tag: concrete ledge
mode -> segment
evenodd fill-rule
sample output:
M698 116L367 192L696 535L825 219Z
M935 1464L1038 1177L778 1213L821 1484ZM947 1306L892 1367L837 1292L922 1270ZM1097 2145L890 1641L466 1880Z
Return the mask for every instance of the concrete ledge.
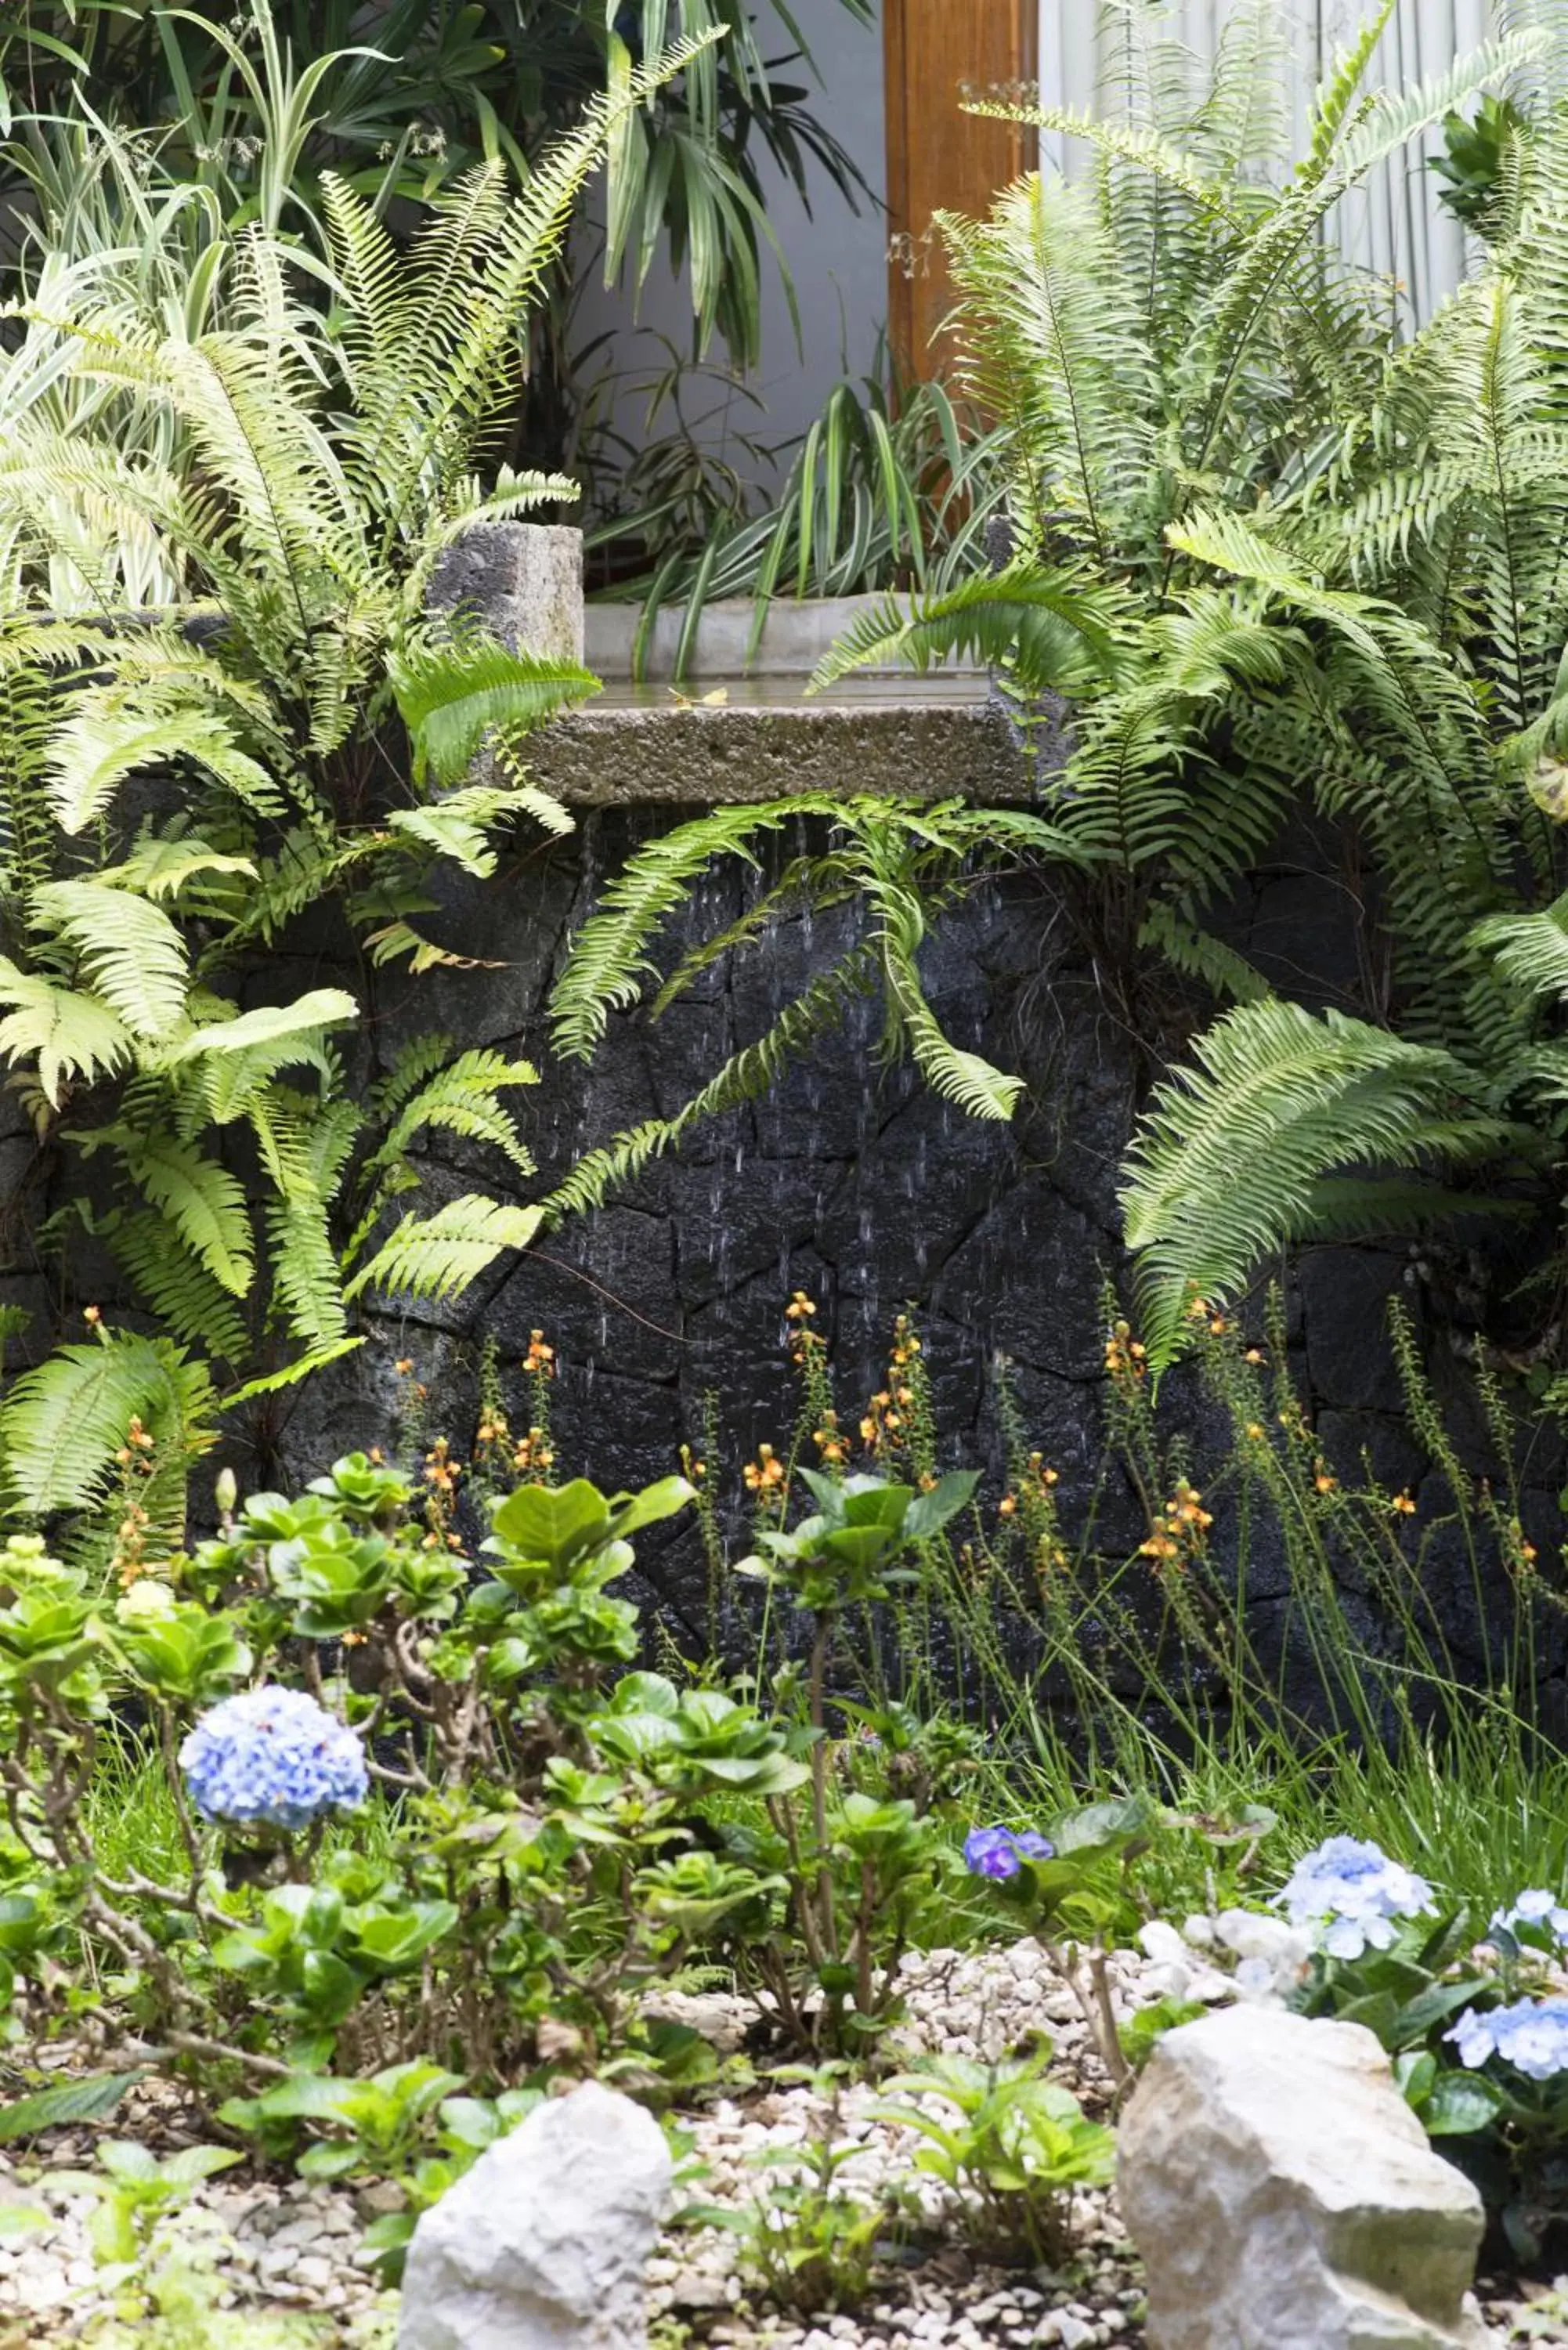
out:
M1026 746L1002 696L984 677L958 674L932 679L865 680L806 701L802 678L729 681L722 702L683 701L667 688L615 686L586 707L556 721L529 740L528 764L541 784L569 804L588 806L754 803L814 790L1007 804L1033 802L1044 777L1060 769L1065 747L1061 712Z

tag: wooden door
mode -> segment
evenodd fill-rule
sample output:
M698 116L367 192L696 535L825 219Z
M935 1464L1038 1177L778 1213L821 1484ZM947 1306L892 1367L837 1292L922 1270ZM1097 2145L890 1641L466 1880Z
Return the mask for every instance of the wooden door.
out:
M889 333L895 352L912 373L925 377L943 370L940 328L954 299L932 213L942 208L981 215L997 192L1035 161L1036 135L1029 127L964 114L961 106L965 95L988 96L1035 81L1039 0L884 0L888 189L889 213Z

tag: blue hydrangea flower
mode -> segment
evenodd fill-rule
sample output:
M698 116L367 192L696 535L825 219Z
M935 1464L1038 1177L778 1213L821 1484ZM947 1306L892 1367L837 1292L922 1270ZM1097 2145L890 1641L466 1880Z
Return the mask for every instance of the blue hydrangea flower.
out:
M1557 1997L1539 2001L1521 2000L1509 2006L1484 2012L1468 2010L1445 2036L1457 2045L1462 2065L1475 2071L1493 2054L1532 2080L1545 2081L1568 2072L1568 1998Z
M1431 1908L1432 1889L1424 1879L1392 1860L1375 1844L1340 1835L1330 1838L1299 1863L1280 1898L1293 1926L1314 1925L1319 1931L1322 1949L1331 1957L1351 1960L1360 1958L1366 1949L1386 1950L1397 1939L1398 1920L1423 1914Z
M1568 1943L1568 1907L1562 1906L1556 1895L1545 1888L1530 1888L1521 1893L1511 1908L1493 1912L1489 1930L1504 1932L1518 1939L1520 1928L1541 1929L1560 1944Z
M266 1685L229 1698L203 1713L182 1743L179 1758L195 1804L205 1818L236 1825L266 1825L295 1832L330 1812L358 1807L368 1793L368 1770L359 1739L306 1693Z
M1048 1859L1054 1856L1054 1846L1038 1831L1027 1830L1015 1833L1001 1826L971 1830L963 1846L965 1863L971 1872L998 1881L1017 1877L1024 1859Z

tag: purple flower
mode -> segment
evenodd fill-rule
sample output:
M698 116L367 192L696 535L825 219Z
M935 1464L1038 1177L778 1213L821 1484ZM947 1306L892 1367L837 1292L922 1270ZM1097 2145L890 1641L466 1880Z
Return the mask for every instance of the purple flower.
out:
M1044 1836L1033 1829L1016 1833L1001 1826L971 1830L963 1846L965 1863L971 1872L995 1880L1008 1880L1017 1876L1024 1860L1044 1860L1053 1856L1054 1847Z

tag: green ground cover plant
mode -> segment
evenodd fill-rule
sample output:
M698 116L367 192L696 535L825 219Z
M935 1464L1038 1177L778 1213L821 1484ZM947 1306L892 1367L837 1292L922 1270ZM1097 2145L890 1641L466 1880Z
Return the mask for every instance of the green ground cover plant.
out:
M1207 1377L1231 1416L1232 1449L1198 1488L1161 1427L1139 1342L1113 1323L1106 1371L1114 1456L1149 1496L1147 1535L1124 1558L1064 1522L1050 1466L1019 1437L1007 1492L987 1503L970 1473L940 1476L924 1350L907 1318L894 1331L889 1382L846 1434L826 1349L797 1300L791 1337L802 1408L793 1440L746 1463L741 1526L717 1502L715 1461L618 1498L554 1471L546 1398L520 1443L492 1398L470 1461L425 1430L407 1464L346 1458L296 1499L220 1489L218 1534L172 1554L133 1529L112 1550L11 1538L0 1617L7 1828L0 1923L13 2077L52 2042L69 2041L85 2078L0 2106L0 2132L23 2140L72 2112L108 2115L149 2064L200 2085L223 2147L321 2179L396 2180L403 2207L376 2223L373 2244L393 2271L417 2215L553 2081L592 2071L670 2107L791 2062L888 2074L906 1950L1031 1933L1081 2009L1116 2099L1164 2028L1193 2012L1180 1984L1124 2032L1107 1993L1106 1960L1120 1948L1226 1969L1311 2012L1351 2013L1381 2032L1417 2110L1473 2165L1523 2256L1551 2246L1558 2221L1559 2076L1512 2061L1543 1997L1550 2038L1558 1893L1519 1895L1568 1876L1568 1806L1557 1750L1534 1716L1536 1649L1562 1597L1520 1534L1507 1491L1448 1461L1452 1510L1330 1475L1279 1370L1229 1326L1202 1334ZM1019 2069L919 2070L897 2080L977 2241L1048 2251L1063 2189L1105 2175L1106 2134L1029 2061ZM732 1649L650 1671L637 1608L617 1592L639 1536L688 1513L718 1547L719 1615ZM832 2165L774 2199L753 2267L786 2300L791 2272L840 2291L898 2220L836 2187ZM1457 1526L1487 1591L1505 1574L1518 1603L1484 1666L1457 1662L1430 1604L1423 1563ZM1335 1918L1314 1851L1399 1856L1387 1939L1322 1941ZM693 2029L644 2015L653 1986L718 1980L752 1997L756 2030L743 2059L722 2060ZM1289 1524L1290 1622L1267 1653L1248 1625L1248 1542ZM184 2186L133 2149L102 2190L119 2233L154 2220ZM919 1627L937 1612L955 1628L966 1688L938 1685ZM1374 1580L1386 1612L1374 1629L1351 1599ZM1407 1346L1412 1417L1433 1418Z

